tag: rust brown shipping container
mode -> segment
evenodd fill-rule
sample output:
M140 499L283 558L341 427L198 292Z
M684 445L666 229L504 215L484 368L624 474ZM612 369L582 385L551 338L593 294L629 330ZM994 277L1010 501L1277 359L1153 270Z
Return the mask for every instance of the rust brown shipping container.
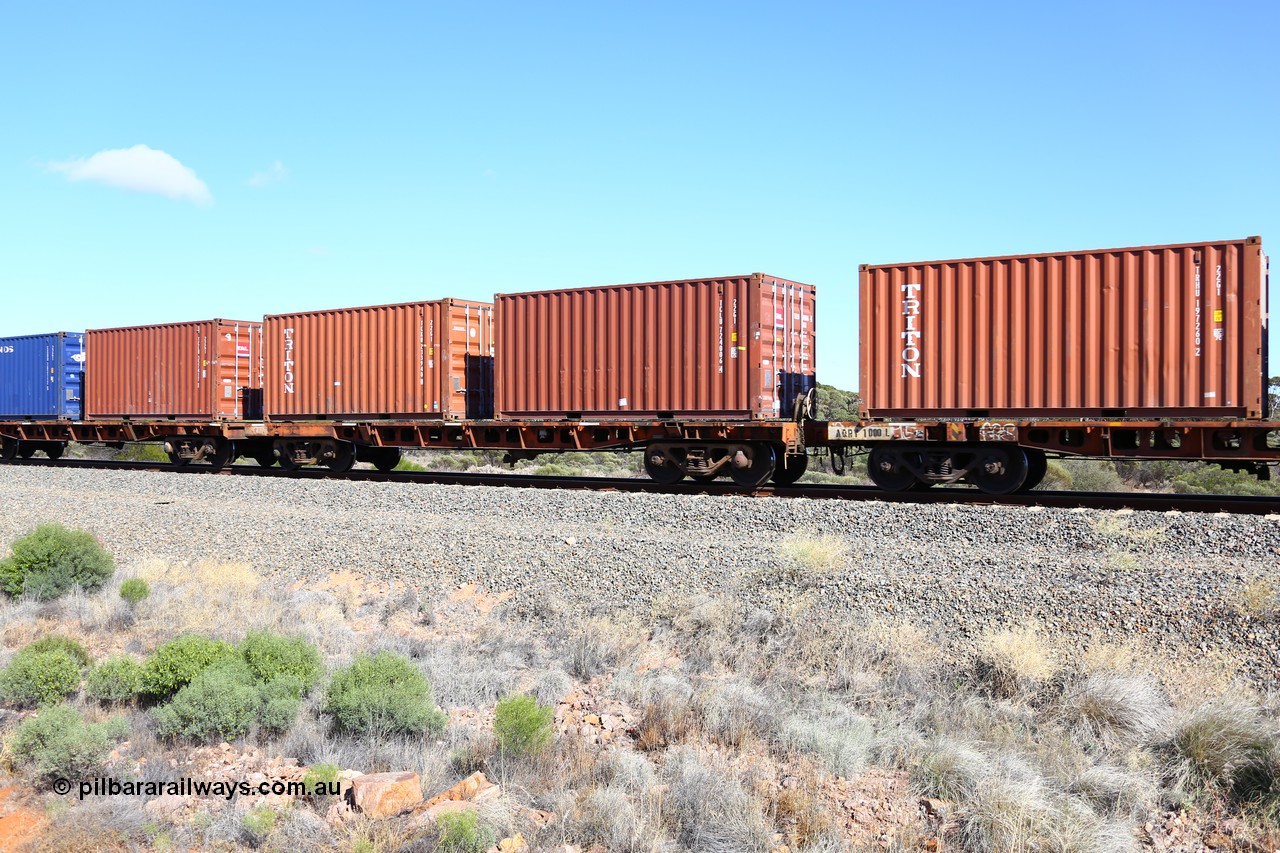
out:
M270 315L265 318L266 382L264 405L268 419L348 418L491 419L493 410L493 304L463 300L441 300Z
M860 272L861 396L865 413L873 417L1016 416L1112 418L1150 416L1259 418L1266 409L1266 345L1268 262L1259 237L1225 241L887 265L863 266Z
M85 334L85 408L88 419L140 418L220 420L259 417L262 377L261 322L216 319L203 321L89 330Z
M795 398L815 386L816 304L814 287L760 273L746 275L499 295L495 297L497 343L496 390L499 418L618 418L769 419L790 418Z

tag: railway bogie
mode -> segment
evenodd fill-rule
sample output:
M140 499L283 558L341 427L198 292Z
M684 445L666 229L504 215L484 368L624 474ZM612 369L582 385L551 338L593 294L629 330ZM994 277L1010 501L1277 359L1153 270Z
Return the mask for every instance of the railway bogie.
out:
M789 469L784 468L785 447L768 442L694 442L660 441L649 444L645 449L645 468L650 477L660 483L673 483L689 477L699 482L708 482L725 475L744 488L755 488L763 485L771 479L777 480L780 471L787 470L793 473L804 464L798 461L793 462Z

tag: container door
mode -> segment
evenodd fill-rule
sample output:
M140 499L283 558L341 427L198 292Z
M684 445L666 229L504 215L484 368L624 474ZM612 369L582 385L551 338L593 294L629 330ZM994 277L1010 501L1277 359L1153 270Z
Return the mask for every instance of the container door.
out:
M258 324L222 323L216 327L217 340L206 342L207 374L203 377L209 384L216 397L213 410L220 418L235 419L260 416L261 408L260 383L261 361L261 328Z
M469 305L464 312L464 323L467 330L466 335L463 376L465 391L465 407L464 416L468 419L489 419L493 418L494 381L493 307L488 305Z
M754 334L759 336L760 344L754 367L759 371L758 385L752 407L753 417L791 419L796 398L808 393L815 386L816 304L813 288L783 280L762 277L756 302L759 318Z
M61 336L58 358L58 365L60 369L60 384L57 390L60 398L60 416L65 419L78 420L82 418L82 401L85 365L84 334L66 334Z

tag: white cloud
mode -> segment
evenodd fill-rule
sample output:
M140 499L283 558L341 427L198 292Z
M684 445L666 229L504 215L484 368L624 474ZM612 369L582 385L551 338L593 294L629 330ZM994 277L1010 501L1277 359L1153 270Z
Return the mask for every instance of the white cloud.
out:
M69 181L94 181L131 191L156 194L175 200L186 200L202 206L212 204L213 198L208 188L190 167L186 166L166 152L141 144L125 149L112 149L100 151L86 159L78 158L49 164L49 170L64 173Z
M248 179L247 184L256 187L263 187L275 183L283 182L288 177L288 172L280 160L275 160L268 170L256 173Z

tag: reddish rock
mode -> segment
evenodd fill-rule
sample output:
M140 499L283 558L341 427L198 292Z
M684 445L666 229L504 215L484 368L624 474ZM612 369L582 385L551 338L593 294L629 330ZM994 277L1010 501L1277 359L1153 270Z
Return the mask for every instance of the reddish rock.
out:
M379 818L393 816L416 806L422 802L421 782L417 773L402 771L362 775L352 780L352 794L356 808L370 817Z

